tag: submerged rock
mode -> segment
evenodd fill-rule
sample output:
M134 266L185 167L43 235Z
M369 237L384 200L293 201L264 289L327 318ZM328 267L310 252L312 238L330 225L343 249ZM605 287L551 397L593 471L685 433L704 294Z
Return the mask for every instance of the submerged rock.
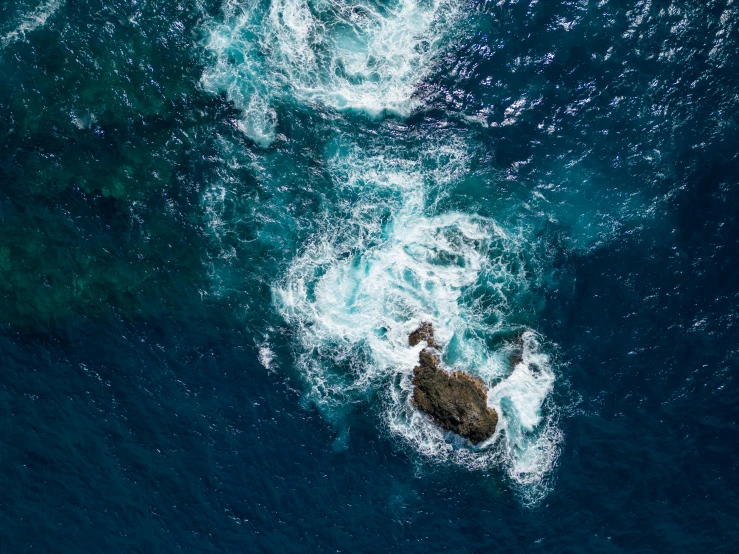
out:
M509 361L511 368L516 368L514 367L523 362L524 346L523 331L519 331L514 338L515 349L509 357Z
M455 433L470 440L473 444L477 444L492 436L496 428L498 417L497 413L487 406L487 393L482 381L463 372L459 371L450 374L440 367L440 359L435 350L436 344L433 338L433 329L430 323L425 323L409 336L409 343L414 346L424 340L431 346L422 350L419 356L419 365L415 368L412 383L414 387L412 402L415 407L426 414L436 423L444 429Z

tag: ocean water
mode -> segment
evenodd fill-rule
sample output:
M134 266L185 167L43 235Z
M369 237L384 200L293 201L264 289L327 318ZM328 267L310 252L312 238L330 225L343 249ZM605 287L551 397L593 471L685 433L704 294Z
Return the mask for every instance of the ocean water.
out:
M22 0L0 3L0 330L0 552L45 552L734 552L739 546L739 386L739 6L733 2L372 0ZM418 352L406 339L422 320L433 322L446 365L481 378L500 420L494 437L477 446L442 432L410 405L411 378ZM523 340L523 360L509 363L518 341Z

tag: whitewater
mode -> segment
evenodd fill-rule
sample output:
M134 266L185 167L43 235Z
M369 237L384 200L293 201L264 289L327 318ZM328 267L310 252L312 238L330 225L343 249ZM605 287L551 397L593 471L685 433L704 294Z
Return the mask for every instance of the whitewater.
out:
M212 59L200 82L206 91L225 94L242 115L235 124L257 148L251 162L269 189L307 186L268 170L273 150L284 144L279 113L288 109L319 114L330 122L320 131L329 137L312 150L333 190L313 231L296 249L291 263L271 284L273 307L295 335L295 361L306 382L308 397L329 419L341 418L343 407L359 401L382 403L383 429L429 461L458 464L472 470L503 469L528 504L545 497L563 438L558 426L558 410L551 398L557 374L545 337L512 317L538 275L526 247L530 240L526 228L506 228L495 220L464 209L447 209L456 189L470 172L479 148L474 136L441 124L426 132L419 146L402 122L424 110L424 82L434 71L459 27L473 23L456 0L401 0L389 3L286 0L225 2L222 18L209 22L207 44ZM477 375L488 387L488 403L501 416L495 435L478 447L442 431L410 405L411 379L421 346L409 347L408 336L423 320L433 323L447 367ZM225 187L209 188L202 197L215 235L228 223L221 214ZM275 366L267 330L259 354L266 368ZM511 367L511 353L523 343L523 358ZM367 121L369 131L349 132L356 121ZM276 206L266 206L266 211L288 216Z
M40 4L34 8L22 13L17 19L17 26L13 29L5 33L0 33L0 50L17 41L23 40L27 34L45 25L48 19L53 16L63 3L64 0L49 0Z

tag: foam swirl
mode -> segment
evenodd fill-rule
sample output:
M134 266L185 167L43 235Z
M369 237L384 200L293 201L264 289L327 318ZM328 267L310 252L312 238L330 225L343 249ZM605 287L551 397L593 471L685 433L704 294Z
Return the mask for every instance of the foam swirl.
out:
M443 38L458 15L458 5L450 0L399 0L389 5L369 0L343 3L333 1L275 0L269 3L228 1L225 6L225 21L210 28L207 47L215 57L215 64L204 73L202 83L206 90L225 93L244 114L241 124L244 132L260 146L269 146L276 137L277 117L273 105L286 97L304 104L318 104L332 109L360 111L374 117L390 112L405 117L420 104L414 96L417 85L426 75L443 43Z

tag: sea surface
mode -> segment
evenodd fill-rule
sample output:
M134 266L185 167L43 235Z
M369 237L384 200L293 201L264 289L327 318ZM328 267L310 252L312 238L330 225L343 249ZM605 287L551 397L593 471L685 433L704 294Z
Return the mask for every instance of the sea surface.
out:
M739 548L739 6L734 0L695 1L237 0L0 0L0 552L97 553L240 552L736 552ZM408 334L424 321L433 322L446 366L480 377L500 418L495 436L477 446L442 431L410 405L411 379L420 348L408 346ZM522 340L523 360L510 364Z

